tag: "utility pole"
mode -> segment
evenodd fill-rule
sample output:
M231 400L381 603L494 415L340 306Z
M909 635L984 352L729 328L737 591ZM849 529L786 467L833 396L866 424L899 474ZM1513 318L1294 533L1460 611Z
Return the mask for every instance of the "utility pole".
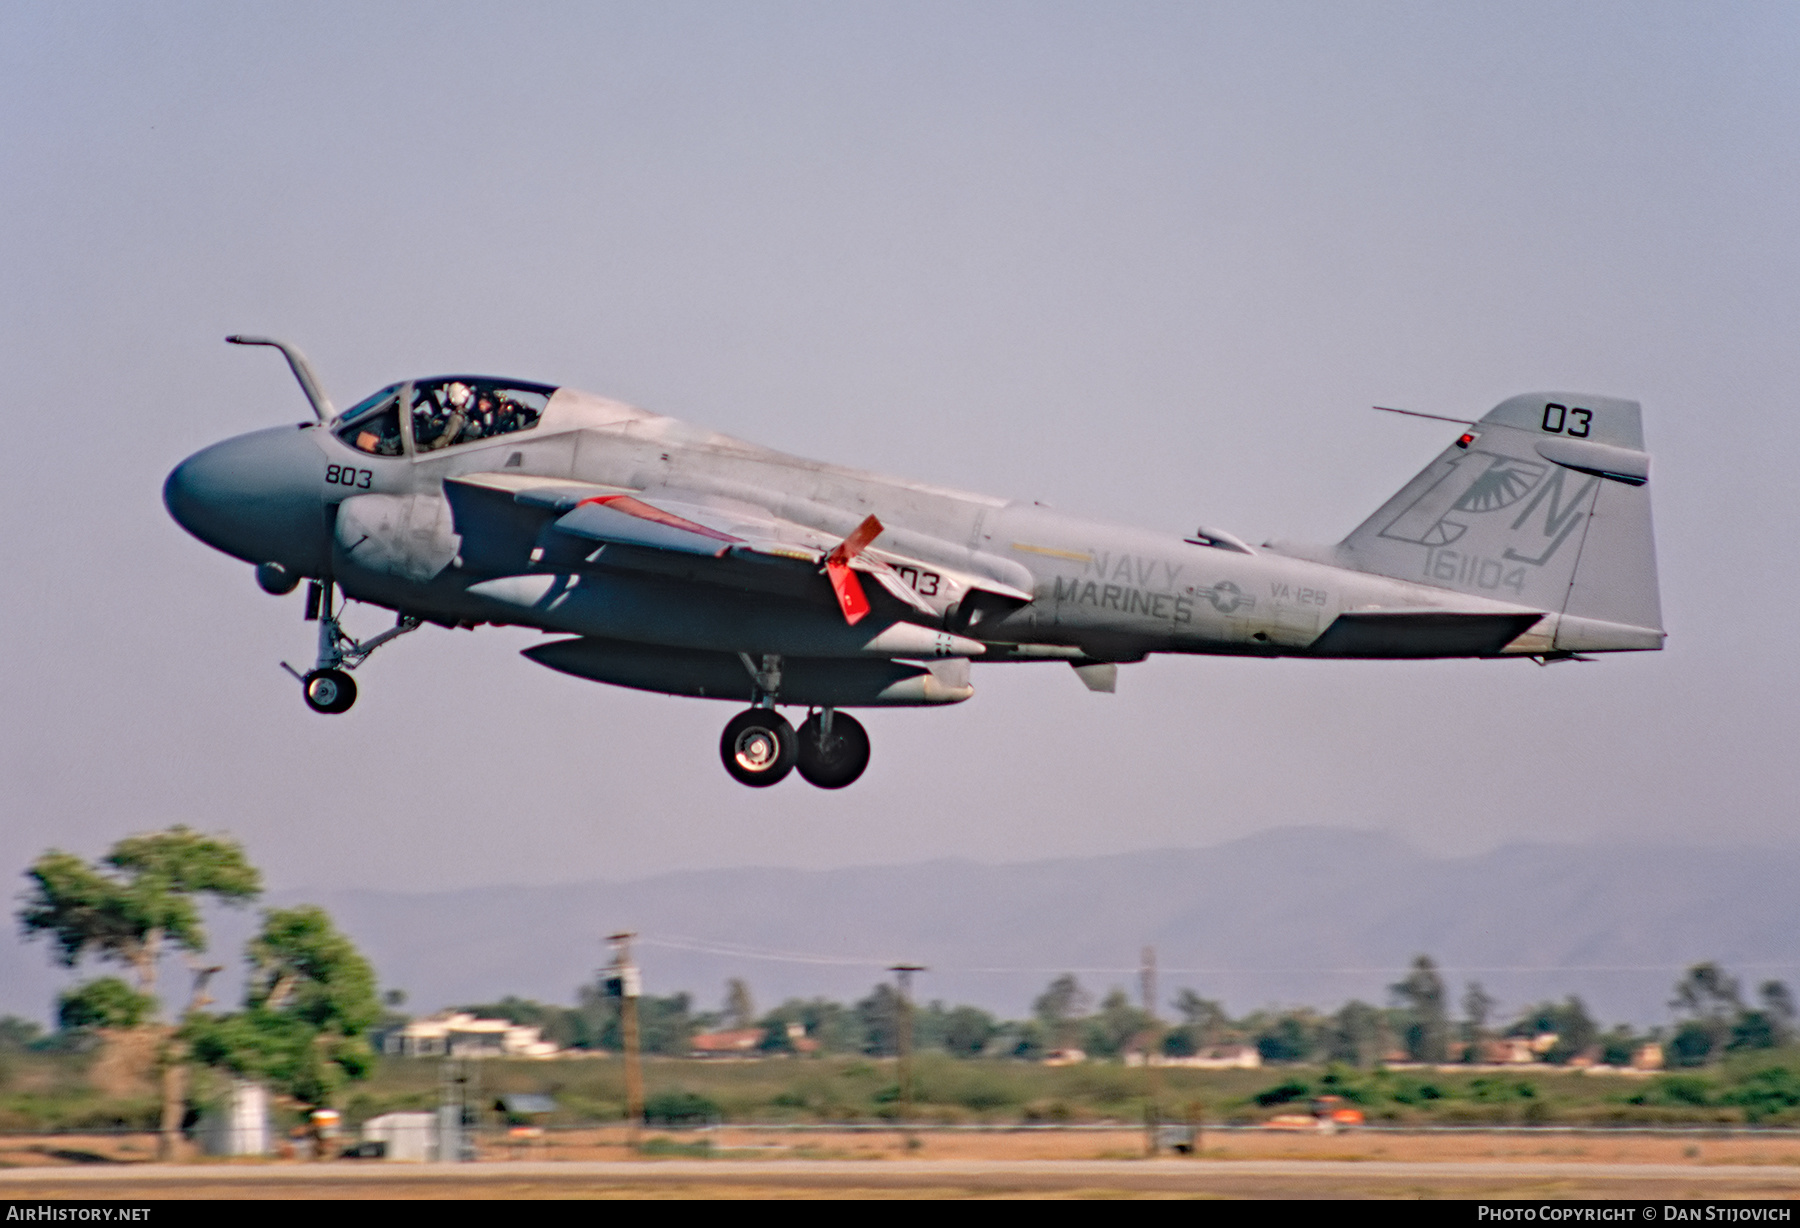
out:
M1160 1068L1157 1062L1161 1045L1161 1028L1156 1012L1157 1001L1155 948L1146 945L1141 952L1141 990L1144 1010L1148 1018L1145 1035L1146 1103L1146 1153L1152 1157L1158 1155L1160 1118Z
M909 1145L914 1141L910 1131L912 1092L911 1075L912 1022L910 997L912 974L928 970L919 965L896 965L888 969L897 974L899 990L897 1029L897 1050L900 1097L900 1120Z
M606 988L620 997L622 1030L625 1049L625 1076L627 1107L627 1146L633 1149L637 1148L644 1103L637 1010L637 1000L641 992L641 979L639 971L631 959L630 942L636 935L631 932L622 932L608 936L613 948L613 961Z

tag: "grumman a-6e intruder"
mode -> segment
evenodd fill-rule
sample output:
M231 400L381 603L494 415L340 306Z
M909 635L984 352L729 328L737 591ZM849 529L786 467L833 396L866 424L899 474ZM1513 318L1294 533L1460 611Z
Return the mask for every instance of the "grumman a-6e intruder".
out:
M317 660L299 679L307 703L321 713L343 713L357 694L350 673L378 646L427 622L455 628L507 623L559 634L523 654L558 671L620 686L749 704L726 726L720 750L729 774L749 786L774 785L793 768L818 787L841 788L860 776L870 756L865 730L844 708L953 704L971 697L970 664L1066 662L1093 691L1113 691L1119 665L1156 653L1363 658L1530 657L1543 664L1591 653L1660 649L1661 620L1639 404L1624 399L1558 392L1512 396L1467 428L1413 480L1335 547L1252 546L1224 531L1203 527L1187 538L1067 517L1050 509L802 460L572 389L488 376L452 375L399 382L336 414L298 351L272 339L230 338L283 351L318 420L236 437L196 453L168 476L164 500L175 519L204 542L254 565L263 589L284 595L307 579L306 617L319 622ZM358 643L339 622L346 599L395 610L394 628ZM776 709L782 704L809 710L798 731Z

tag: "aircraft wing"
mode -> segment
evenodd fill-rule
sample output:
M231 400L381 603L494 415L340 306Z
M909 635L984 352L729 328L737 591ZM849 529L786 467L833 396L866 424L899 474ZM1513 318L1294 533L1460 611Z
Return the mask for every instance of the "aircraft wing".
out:
M538 538L548 535L600 545L583 560L597 566L630 565L633 559L653 564L656 555L718 560L717 580L726 584L742 574L732 561L785 564L825 576L848 622L856 623L871 609L856 575L869 575L898 601L935 620L974 589L1020 604L1031 601L1031 594L995 580L873 546L884 526L872 515L844 540L738 501L672 488L644 491L521 474L476 473L446 480L458 531L465 539L493 537L521 513L536 513ZM538 540L527 559L539 563L545 548ZM629 548L624 556L605 557L612 546Z

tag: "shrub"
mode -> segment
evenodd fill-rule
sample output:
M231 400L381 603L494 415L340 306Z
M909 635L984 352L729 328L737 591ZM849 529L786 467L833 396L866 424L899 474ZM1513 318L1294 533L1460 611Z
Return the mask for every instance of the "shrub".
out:
M1498 1103L1515 1100L1531 1100L1537 1097L1537 1087L1527 1080L1483 1077L1472 1080L1470 1084L1471 1099L1485 1103Z
M1657 1079L1642 1091L1629 1098L1628 1103L1637 1105L1662 1106L1704 1107L1710 1103L1711 1081L1701 1075L1666 1075Z
M1290 1078L1279 1084L1255 1095L1254 1100L1259 1106L1270 1107L1305 1099L1311 1095L1311 1086L1304 1081Z
M698 1126L712 1123L722 1118L718 1104L706 1096L683 1090L672 1090L657 1093L647 1098L644 1107L645 1124L669 1126Z
M1800 1074L1786 1067L1776 1066L1756 1071L1745 1079L1742 1084L1720 1098L1722 1102L1743 1107L1747 1119L1752 1122L1759 1122L1800 1106Z

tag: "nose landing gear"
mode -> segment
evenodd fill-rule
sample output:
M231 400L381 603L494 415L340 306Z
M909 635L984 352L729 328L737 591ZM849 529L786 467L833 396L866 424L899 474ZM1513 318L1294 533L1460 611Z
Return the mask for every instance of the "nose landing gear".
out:
M354 705L358 688L349 673L369 657L378 647L417 628L421 623L417 617L400 613L394 627L364 642L359 642L343 631L339 616L341 609L333 606L333 582L328 580L311 582L308 592L305 619L319 622L318 652L314 667L303 675L286 662L281 662L282 668L302 683L304 701L313 711L325 714L341 714Z
M325 714L339 714L349 709L355 701L357 688L355 683L348 673L338 669L324 669L310 672L303 681L303 695L306 703L313 711Z

